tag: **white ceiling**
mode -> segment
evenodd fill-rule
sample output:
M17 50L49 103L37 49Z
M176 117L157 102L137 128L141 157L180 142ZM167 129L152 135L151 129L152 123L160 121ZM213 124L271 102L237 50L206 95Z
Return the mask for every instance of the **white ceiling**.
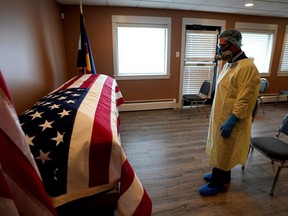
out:
M249 8L245 7L244 4L245 0L82 0L82 5L109 6L131 7L144 8L172 9L183 10L205 11L210 12L216 12L238 14L250 15L267 16L271 16L288 18L288 0L254 0L254 6ZM56 0L61 4L66 4L79 5L81 0Z

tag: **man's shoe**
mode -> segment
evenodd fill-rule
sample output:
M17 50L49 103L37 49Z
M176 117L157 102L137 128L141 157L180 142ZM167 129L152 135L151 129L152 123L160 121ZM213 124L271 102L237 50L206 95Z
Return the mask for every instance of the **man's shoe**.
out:
M213 188L209 187L209 184L207 184L203 186L199 189L199 193L203 196L212 196L217 194L221 192L224 188L223 184L222 186L214 187Z
M210 182L211 182L212 174L210 173L208 173L204 175L203 178L205 181ZM231 177L227 179L223 182L225 184L230 183L231 179Z

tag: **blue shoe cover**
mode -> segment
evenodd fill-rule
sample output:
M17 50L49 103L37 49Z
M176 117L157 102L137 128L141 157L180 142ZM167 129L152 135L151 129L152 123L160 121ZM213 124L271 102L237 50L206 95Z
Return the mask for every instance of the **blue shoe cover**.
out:
M209 184L206 184L199 189L199 193L203 196L212 196L217 194L221 192L224 188L224 186L212 187L214 188L209 187Z
M212 173L208 173L204 175L203 178L205 181L210 182L212 177Z
M212 174L213 173L208 173L204 175L203 178L205 181L210 182L211 182ZM230 183L231 179L230 177L228 180L227 178L224 182L224 184Z

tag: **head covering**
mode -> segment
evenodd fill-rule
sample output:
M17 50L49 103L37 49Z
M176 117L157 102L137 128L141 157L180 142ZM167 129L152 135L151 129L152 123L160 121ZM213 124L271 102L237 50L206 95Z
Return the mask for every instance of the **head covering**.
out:
M230 30L226 30L219 35L219 38L222 38L234 45L238 47L239 48L240 48L242 44L241 45L242 41L242 36L240 32L241 31L239 31L235 29L228 29Z

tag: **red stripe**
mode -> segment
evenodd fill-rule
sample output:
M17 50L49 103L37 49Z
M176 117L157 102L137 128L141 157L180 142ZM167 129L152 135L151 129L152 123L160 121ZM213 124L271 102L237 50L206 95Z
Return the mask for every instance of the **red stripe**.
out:
M82 74L80 75L79 75L75 77L68 82L63 85L59 90L61 90L66 89L79 79L84 75Z
M46 193L43 186L42 182L36 172L34 168L26 157L10 138L6 135L4 131L0 127L0 136L1 144L0 159L2 168L24 191L31 195L56 216L56 213L50 199Z
M3 76L1 70L0 71L0 87L4 93L11 103L12 105L12 100L8 90L8 88L6 84Z
M0 187L1 185L0 190L0 197L3 197L11 199L13 198L11 194L11 190L10 192L9 187L2 172L2 170L0 170Z
M91 74L88 79L83 82L79 88L90 88L92 86L99 76L98 74Z
M90 187L109 183L109 166L112 146L113 140L112 141L111 116L111 98L113 78L107 77L103 86L96 111L94 117L93 130L91 138L90 150L89 161L89 185ZM95 77L95 75L91 75L91 77Z
M144 188L144 193L142 198L141 201L137 207L137 208L133 214L133 216L151 216L152 214L152 202L150 198Z
M135 175L135 174L128 160L126 159L124 163L122 164L121 171L120 189L120 196L124 194L129 187L130 187L133 182Z
M129 188L132 184L134 180L135 176L135 174L128 160L126 159L121 168L121 172L120 189L120 196L122 196ZM149 196L144 188L143 189L144 192L142 198L134 213L133 212L133 216L150 216L152 213L152 202Z

